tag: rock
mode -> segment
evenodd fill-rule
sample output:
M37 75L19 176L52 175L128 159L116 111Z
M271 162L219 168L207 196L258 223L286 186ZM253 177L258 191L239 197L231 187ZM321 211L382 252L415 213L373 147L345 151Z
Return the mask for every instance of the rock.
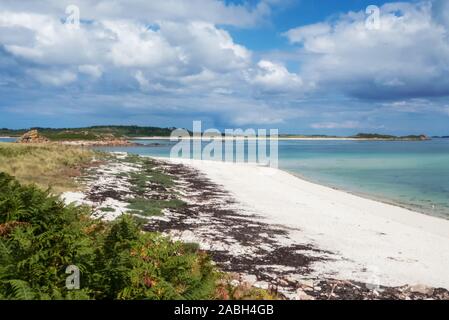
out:
M309 291L313 291L315 286L315 281L311 279L304 279L306 280L301 280L300 279L299 284L304 290Z
M311 296L306 293L301 289L298 289L297 292L297 299L300 300L315 300L315 298Z
M253 275L245 275L244 278L245 281L253 285L258 281L257 276Z
M416 284L418 285L413 285L409 287L409 291L415 293L417 293L427 295L432 295L434 291L434 289L430 287L420 284Z
M239 286L241 282L239 280L233 279L234 280L230 281L230 285L234 287L235 287Z
M47 143L51 141L45 137L41 136L37 130L32 130L27 132L23 135L17 140L17 143Z
M289 285L288 281L282 278L280 279L278 279L278 285L283 286L287 286Z
M134 146L138 146L139 144L131 142L125 139L119 138L115 138L117 139L113 139L91 140L85 140L63 141L59 142L64 145L78 146L93 147L98 147L105 146L109 147Z

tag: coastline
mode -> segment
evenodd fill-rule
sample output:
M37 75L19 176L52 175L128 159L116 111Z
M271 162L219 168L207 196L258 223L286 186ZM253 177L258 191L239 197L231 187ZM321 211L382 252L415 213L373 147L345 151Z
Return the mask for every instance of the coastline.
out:
M343 279L368 282L378 281L380 285L395 286L410 284L423 284L428 286L449 288L449 280L446 274L449 267L449 221L417 212L401 207L351 194L340 190L315 184L290 173L276 169L247 164L239 164L194 160L158 158L159 160L174 163L181 163L197 170L232 194L245 211L252 212L262 217L267 224L280 225L290 228L290 236L292 240L302 244L311 244L320 249L336 253L338 258L324 262L315 262L314 273L317 277L333 276ZM440 245L435 249L435 242Z
M339 191L353 195L362 198L371 200L393 206L402 208L413 212L449 221L449 216L445 215L441 213L433 213L425 210L424 208L416 206L403 202L397 200L389 199L380 195L375 195L371 193L364 192L344 189L345 188L317 181L307 177L297 172L292 171L284 169L278 169L290 174L300 179L310 183L320 185L334 190Z
M408 139L393 139L371 138L362 138L340 137L279 137L275 138L268 136L259 138L257 137L222 137L222 140L249 140L251 141L261 139L271 140L286 141L389 141L393 142L398 141L402 141L415 142L426 141L428 140ZM130 141L135 140L165 140L170 141L172 137L162 136L151 136L147 137L129 137L124 140ZM93 141L88 140L76 140L72 141L69 140L65 141L59 141L64 143L77 145L82 144L87 144ZM190 140L203 140L207 142L207 137L189 137ZM0 139L20 138L20 136L0 136ZM101 140L94 140L97 142L101 142Z
M279 137L275 138L268 136L259 138L255 137L228 137L224 136L226 137L222 137L222 140L251 140L265 139L269 140L290 141L393 141L403 141L416 142L425 141L427 140L409 139L391 139L369 138L362 138L340 137ZM128 138L128 140L166 140L170 141L172 137L162 136L153 136L149 137L136 137ZM193 137L191 136L187 139L194 140L203 140L207 142L207 137Z

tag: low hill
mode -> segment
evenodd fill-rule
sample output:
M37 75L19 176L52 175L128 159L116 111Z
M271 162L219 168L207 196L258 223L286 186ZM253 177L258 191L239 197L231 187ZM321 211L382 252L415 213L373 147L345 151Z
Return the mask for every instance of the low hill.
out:
M21 136L30 130L36 130L43 136L53 141L58 141L65 140L63 141L78 140L98 140L106 137L123 138L128 138L146 136L162 136L164 137L169 136L174 128L145 127L133 126L91 126L93 127L79 128L41 128L37 127L28 129L10 130L12 129L0 129L0 136Z

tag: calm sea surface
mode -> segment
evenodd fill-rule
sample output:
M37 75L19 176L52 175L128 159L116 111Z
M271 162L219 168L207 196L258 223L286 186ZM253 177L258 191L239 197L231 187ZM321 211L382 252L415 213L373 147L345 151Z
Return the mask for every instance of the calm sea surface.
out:
M430 141L419 142L383 141L279 141L279 164L280 168L301 176L311 181L384 201L398 204L425 213L449 218L449 139L435 139ZM174 143L166 140L141 140L137 142L149 145L144 147L108 148L101 148L106 151L124 151L137 154L164 157L168 157Z

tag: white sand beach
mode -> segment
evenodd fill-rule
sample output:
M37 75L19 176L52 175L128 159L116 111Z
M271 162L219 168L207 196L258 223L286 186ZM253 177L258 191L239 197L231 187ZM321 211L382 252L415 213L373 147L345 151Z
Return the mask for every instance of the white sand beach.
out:
M171 162L187 164L202 172L213 181L228 190L239 203L243 210L259 214L267 223L282 225L290 228L290 238L299 244L312 244L319 249L330 251L335 254L333 260L316 262L313 266L315 276L359 281L388 286L412 285L418 284L449 289L449 221L415 212L399 207L368 199L306 181L286 172L277 169L248 164L242 164L180 159L163 159Z

